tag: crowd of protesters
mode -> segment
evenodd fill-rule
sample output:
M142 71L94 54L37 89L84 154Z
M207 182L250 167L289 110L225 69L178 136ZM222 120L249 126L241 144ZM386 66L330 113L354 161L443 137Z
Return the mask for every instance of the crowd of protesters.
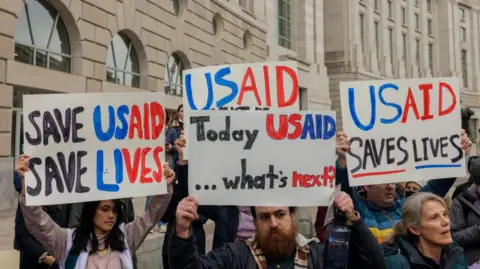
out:
M24 154L16 162L14 183L19 195L19 203L15 223L15 248L21 252L21 269L51 268L74 269L136 269L135 253L151 230L158 230L165 233L162 254L163 268L170 269L301 269L346 268L329 263L332 255L342 255L327 248L335 231L328 225L324 227L328 207L318 207L315 223L304 208L286 207L268 207L206 206L198 205L196 198L188 194L188 160L183 159L183 149L187 142L183 134L183 106L177 109L177 117L170 122L165 141L169 159L164 166L164 175L168 183L168 194L148 197L143 214L135 218L131 199L107 200L75 204L38 207L25 205L23 177L29 170L29 156ZM450 209L445 202L445 197L455 182L455 178L433 179L424 183L406 180L404 184L381 184L354 188L349 186L346 155L350 149L348 135L338 131L336 146L337 162L336 183L341 185L341 192L334 197L335 216L343 216L341 223L352 232L347 246L348 268L404 269L428 268L435 269L480 268L480 158L471 157L467 164L470 176L469 181L459 186L455 192ZM207 251L204 226L208 219L215 223L212 250ZM461 143L466 155L470 151L471 143L463 129Z

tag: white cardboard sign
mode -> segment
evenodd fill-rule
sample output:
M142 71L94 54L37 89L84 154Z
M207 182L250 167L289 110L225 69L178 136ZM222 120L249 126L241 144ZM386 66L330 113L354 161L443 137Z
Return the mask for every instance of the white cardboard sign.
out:
M189 174L189 193L197 197L200 204L207 205L272 206L318 206L327 205L334 190L335 178L335 112L282 112L252 111L192 111L190 115L190 130L188 140L190 147Z
M283 61L279 62L252 63L212 66L185 70L183 78L184 92L183 105L184 103L184 118L189 119L190 111L201 110L213 110L217 109L238 110L273 110L277 109L295 111L299 111L299 85L297 73L297 65L295 61ZM189 159L189 147L184 149L184 159ZM185 134L187 134L189 125L187 122L184 127Z
M417 181L441 178L466 176L464 154L461 148L461 124L459 87L457 78L426 78L424 79L413 79L342 82L340 88L342 106L343 128L349 137L351 146L351 152L347 157L349 180L351 186L401 182L413 180Z
M164 148L165 114L163 106L157 100L161 97L156 93L137 93L65 94L29 95L24 96L24 119L25 153L31 155L30 166L31 171L25 175L27 205L47 205L142 196L166 193L166 182L163 178L163 165L165 158Z

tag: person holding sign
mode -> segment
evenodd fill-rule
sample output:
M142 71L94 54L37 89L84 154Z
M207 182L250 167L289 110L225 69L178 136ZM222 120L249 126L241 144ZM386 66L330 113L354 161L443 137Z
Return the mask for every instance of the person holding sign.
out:
M324 247L316 238L308 239L297 233L295 222L295 207L265 207L259 206L251 208L256 230L255 236L250 239L228 244L221 248L213 250L207 254L200 256L197 251L191 231L191 222L198 218L198 200L193 196L188 196L179 203L176 213L176 227L170 241L169 250L171 268L210 269L265 269L269 268L292 269L324 269ZM352 239L350 243L350 264L355 268L373 268L380 269L385 268L384 260L379 246L360 218L357 212L353 211L353 203L350 197L342 191L335 198L335 207L340 211L345 213L347 217L346 225L351 226L352 232Z
M24 176L29 170L28 155L22 155L17 162L17 171L22 178L22 193L19 199L27 228L47 250L49 255L53 256L61 267L65 269L91 269L95 268L116 269L133 269L132 256L143 242L149 232L161 218L165 212L171 198L172 192L171 184L175 181L175 174L166 163L163 167L164 177L168 183L168 194L154 196L146 212L132 222L125 225L123 221L123 211L122 203L118 200L108 200L87 202L82 210L80 226L75 229L68 229L60 228L39 206L27 206L25 200L25 191Z
M402 208L402 214L403 218L395 227L392 236L382 246L384 252L387 268L404 269L422 269L427 268L434 269L467 269L467 264L462 249L457 243L453 242L450 230L450 220L448 214L448 209L444 199L431 193L420 192L413 195L406 200Z
M396 199L395 190L396 192L396 185L392 183L388 184L368 185L362 187L365 191L365 197L362 197L350 187L349 183L346 159L346 154L350 149L350 145L348 137L344 132L338 132L336 149L338 157L336 172L336 184L341 184L343 190L351 195L355 206L355 209L359 211L365 223L380 243L392 233L394 225L402 220L402 214L401 209L406 199ZM446 195L455 181L455 177L446 179L430 180L425 186L421 188L421 192L431 192L442 197ZM461 147L465 153L469 152L472 144L465 131L461 130ZM405 181L411 180L406 177Z

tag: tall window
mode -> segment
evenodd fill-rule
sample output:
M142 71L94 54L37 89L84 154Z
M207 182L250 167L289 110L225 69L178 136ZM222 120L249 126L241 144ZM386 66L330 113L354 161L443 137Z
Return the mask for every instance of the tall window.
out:
M429 67L431 74L432 78L434 73L433 67L434 69L433 62L433 45L434 44L430 43L428 45L428 51L429 63Z
M406 33L402 33L402 58L404 62L406 68L407 64L407 35Z
M165 93L168 94L178 96L183 96L183 79L182 81L183 76L184 66L180 58L175 54L169 57L165 71L164 85Z
M415 28L416 30L420 30L419 14L416 13L415 16Z
M420 40L418 39L416 39L416 63L418 71L418 75L420 76Z
M462 42L466 42L466 29L465 27L461 27L460 36L461 34L461 40Z
M429 18L427 22L428 34L431 35L433 34L433 29L431 28L433 28L432 24L432 20L430 19Z
M466 89L468 86L468 73L467 56L467 52L466 50L462 50L461 52L462 70L463 85Z
M363 55L365 52L364 47L365 49L365 38L364 25L364 14L362 13L360 13L360 31L361 47Z
M460 19L463 21L465 21L466 17L465 10L464 8L460 8Z
M393 17L393 12L392 1L390 0L388 2L388 17L391 18Z
M278 41L279 45L286 48L291 49L291 5L290 0L278 0Z
M389 43L390 57L390 61L393 65L394 60L394 56L393 41L393 29L391 28L389 28Z
M380 59L380 55L379 38L379 22L377 21L375 21L375 39L376 51L376 55L378 60Z
M432 1L431 0L427 0L427 11L431 13L432 11Z
M109 44L107 56L107 81L131 87L139 87L140 75L138 59L135 49L133 46L131 41L126 36L121 33L115 35Z
M376 11L380 11L380 9L379 0L374 0L374 8Z
M401 19L402 25L406 25L406 11L405 7L402 7L401 10Z
M415 6L417 6L418 8L419 4L419 0L415 0Z
M15 32L15 60L24 63L70 73L71 71L71 58L70 41L64 23L62 19L54 8L44 1L28 0L25 5L19 16Z

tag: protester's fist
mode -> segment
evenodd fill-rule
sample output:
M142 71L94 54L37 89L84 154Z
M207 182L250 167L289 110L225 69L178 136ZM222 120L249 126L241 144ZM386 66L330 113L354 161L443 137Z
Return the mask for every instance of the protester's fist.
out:
M197 211L198 207L198 203L197 199L193 196L189 196L185 198L178 204L176 212L176 232L178 236L184 237L184 238L188 236L188 231L191 224L194 220L198 218L198 214Z
M340 131L336 133L336 152L338 156L344 158L347 151L348 152L350 150L350 146L349 142L348 137L344 132Z
M30 156L26 154L22 154L16 162L15 167L15 171L23 178L25 174L29 169L29 160Z
M164 177L167 181L168 185L170 185L174 183L176 179L176 175L174 171L171 168L169 163L164 163L163 166Z
M354 208L353 202L351 198L348 194L344 192L341 192L337 194L334 199L334 203L336 208L345 213L353 212Z
M463 128L461 131L461 146L465 153L466 154L468 154L470 151L472 144L471 140L469 139L467 134L465 130Z

